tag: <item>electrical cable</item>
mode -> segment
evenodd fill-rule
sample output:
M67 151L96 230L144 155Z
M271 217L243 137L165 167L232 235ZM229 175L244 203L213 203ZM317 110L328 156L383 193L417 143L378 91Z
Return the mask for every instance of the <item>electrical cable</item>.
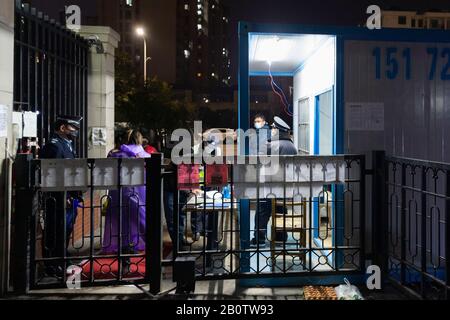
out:
M284 108L284 112L289 116L293 116L293 113L290 111L291 107L283 90L280 86L277 85L272 74L271 68L271 64L269 61L269 74L271 85L273 91L280 99ZM279 91L276 90L277 87Z

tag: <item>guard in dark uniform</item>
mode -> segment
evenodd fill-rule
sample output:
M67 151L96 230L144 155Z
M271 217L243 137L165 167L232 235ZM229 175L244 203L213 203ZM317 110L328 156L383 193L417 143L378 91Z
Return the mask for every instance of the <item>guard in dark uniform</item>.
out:
M76 159L76 152L73 143L74 139L78 137L82 119L81 117L73 117L65 116L57 119L54 125L55 131L50 140L42 149L40 153L40 159Z
M62 260L46 261L46 273L50 275L62 276L64 272L64 262L62 258L67 255L67 249L77 216L77 209L79 201L79 193L75 192L52 192L45 195L45 210L43 240L43 254L44 258L58 258ZM73 142L78 137L82 119L81 117L61 116L56 121L54 125L54 133L47 144L41 149L40 156L41 159L75 159L77 156ZM65 267L70 266L67 262Z
M297 155L298 152L291 138L290 133L291 128L285 121L278 117L274 117L274 122L272 126L272 134L273 140L272 138L270 142L268 148L272 156L283 155Z
M298 154L297 150L291 138L290 133L291 128L285 121L278 117L275 117L272 126L272 137L268 145L268 151L271 156L296 155ZM251 242L252 246L258 245L263 247L265 245L267 234L267 226L271 216L272 206L270 201L261 200L255 218L255 232L254 237ZM276 241L287 241L288 235L280 232L276 234ZM286 208L276 207L277 212L286 212Z

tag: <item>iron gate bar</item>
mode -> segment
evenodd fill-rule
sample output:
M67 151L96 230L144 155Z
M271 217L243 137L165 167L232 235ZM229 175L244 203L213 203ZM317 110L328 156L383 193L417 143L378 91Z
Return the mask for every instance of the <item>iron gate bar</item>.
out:
M162 181L162 158L161 154L153 154L150 159L146 159L147 176L146 174L146 207L150 210L146 214L146 279L150 284L150 293L155 295L161 292L162 260L162 209L161 205L162 197L162 189L161 185Z
M15 17L15 56L14 111L26 111L39 112L38 134L39 142L43 145L48 140L51 133L51 127L57 116L65 114L70 115L83 116L85 122L82 126L80 137L76 142L76 148L81 158L87 155L87 99L88 63L87 59L89 50L89 46L86 40L52 20L27 4L22 5L20 0L16 0Z

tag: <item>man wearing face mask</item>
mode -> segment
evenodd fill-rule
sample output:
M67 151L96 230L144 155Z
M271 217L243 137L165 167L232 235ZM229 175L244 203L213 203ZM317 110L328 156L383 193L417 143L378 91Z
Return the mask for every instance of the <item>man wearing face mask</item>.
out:
M43 233L43 258L63 258L67 253L66 251L69 244L78 212L79 193L75 192L67 192L66 197L64 192L53 192L46 195L45 204L44 232ZM47 144L41 150L40 155L40 159L74 159L77 157L74 144L74 140L78 137L82 119L81 117L61 116L56 121L54 125L54 133ZM64 261L45 261L47 275L51 276L62 277L64 272ZM70 262L66 261L66 267L70 266ZM66 236L64 239L64 230Z
M76 153L75 148L73 144L74 139L78 137L82 119L81 117L62 116L58 118L54 125L54 135L50 138L50 142L45 145L40 154L41 159L76 159Z

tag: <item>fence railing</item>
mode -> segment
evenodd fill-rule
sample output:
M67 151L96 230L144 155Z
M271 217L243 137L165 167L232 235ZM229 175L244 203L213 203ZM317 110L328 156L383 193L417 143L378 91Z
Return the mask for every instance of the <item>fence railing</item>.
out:
M448 164L393 157L387 157L385 166L386 172L387 200L387 233L388 267L390 279L417 296L426 299L450 299L450 268L448 264L448 258L450 254L449 224L450 204L450 165Z
M28 157L19 157L15 164L16 190L13 254L14 285L16 289L65 287L77 272L82 286L148 282L154 294L161 292L161 274L165 267L172 267L178 258L189 258L193 264L196 279L255 279L300 276L337 276L364 275L367 260L380 266L386 278L425 299L449 299L449 277L447 258L449 253L450 165L407 159L387 157L382 153L374 153L373 170L366 170L365 156L303 157L279 157L277 170L270 172L265 164L248 162L241 165L182 165L163 168L159 154L147 159L49 160L33 160ZM366 253L366 175L373 175L372 194L372 252ZM163 233L164 213L168 235Z
M90 159L68 160L32 160L26 157L19 157L15 165L16 181L15 225L16 233L14 244L14 288L19 291L43 288L63 288L77 285L84 286L151 282L153 292L160 292L162 237L161 206L161 155L155 155L148 159Z
M288 156L278 158L277 165L257 163L251 164L251 157L244 165L180 165L174 175L186 177L183 181L178 181L176 198L169 194L165 194L175 205L166 202L166 221L172 220L171 236L176 248L174 257L195 257L195 272L198 279L255 278L286 277L304 274L317 275L364 274L366 256L365 243L366 187L365 183L366 171L364 156L324 156L316 157ZM190 173L203 179L186 180Z

